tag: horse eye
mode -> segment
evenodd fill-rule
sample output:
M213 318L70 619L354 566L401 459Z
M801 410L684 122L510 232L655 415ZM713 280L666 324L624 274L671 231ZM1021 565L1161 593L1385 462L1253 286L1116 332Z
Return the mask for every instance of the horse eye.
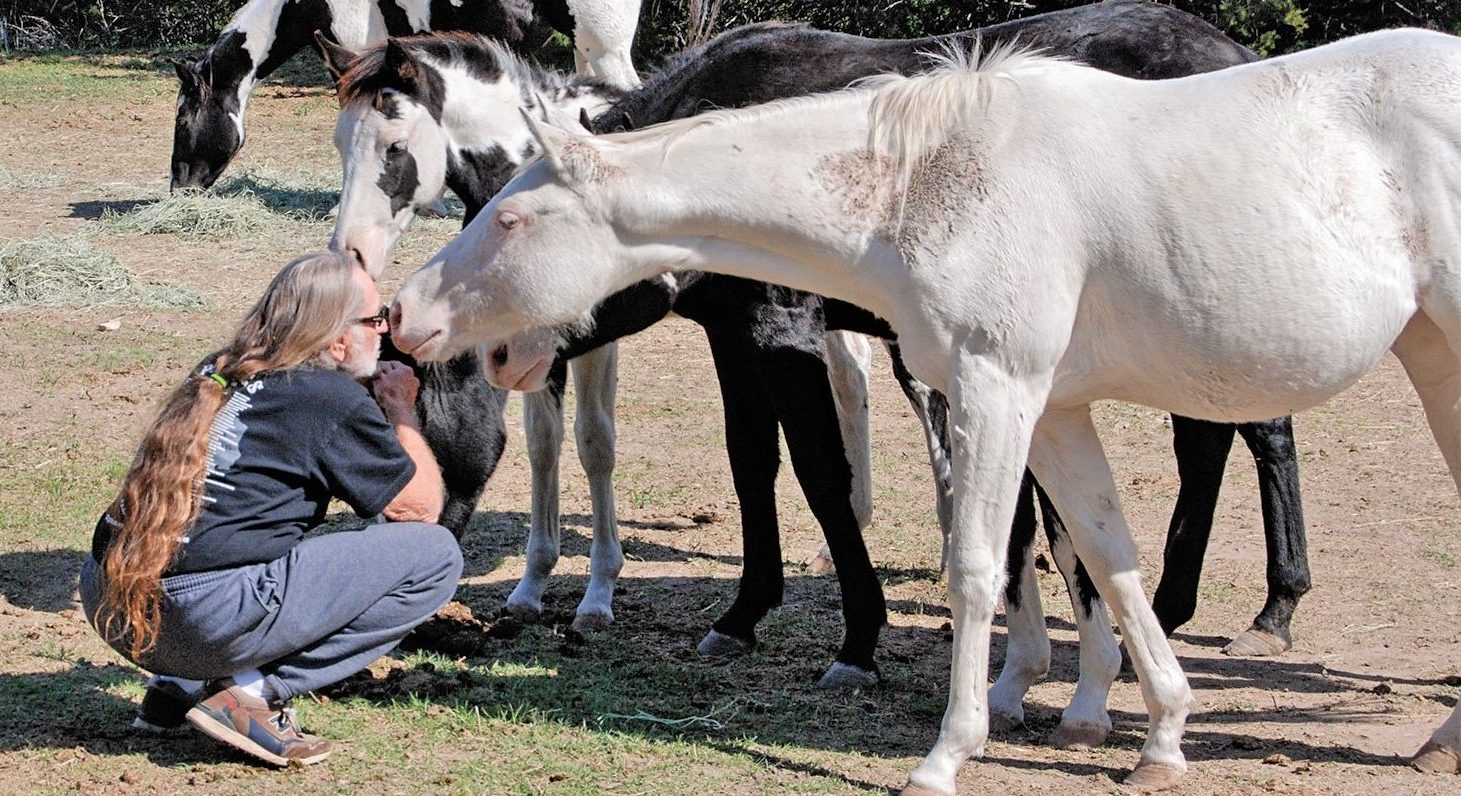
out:
M502 229L509 230L516 228L520 224L521 220L519 216L509 211L501 211L497 217L497 222Z
M405 153L407 150L407 141L403 139L392 143L387 148L387 156L398 156Z

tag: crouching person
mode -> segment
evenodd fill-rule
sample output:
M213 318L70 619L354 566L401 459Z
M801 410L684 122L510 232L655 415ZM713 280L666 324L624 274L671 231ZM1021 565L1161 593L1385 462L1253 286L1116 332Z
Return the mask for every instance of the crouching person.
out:
M184 720L218 740L274 765L318 762L330 754L330 742L301 732L288 705L292 697L346 678L384 654L452 597L463 563L453 534L436 524L444 489L436 462L420 433L414 409L418 384L409 367L376 361L387 318L374 282L349 257L323 252L294 260L276 276L226 348L212 355L166 398L122 483L121 493L96 526L90 559L83 564L80 590L86 614L98 631L123 656L155 674L134 724L151 730L181 726ZM362 517L384 516L386 522L302 540L303 533L322 522L330 499L341 499Z

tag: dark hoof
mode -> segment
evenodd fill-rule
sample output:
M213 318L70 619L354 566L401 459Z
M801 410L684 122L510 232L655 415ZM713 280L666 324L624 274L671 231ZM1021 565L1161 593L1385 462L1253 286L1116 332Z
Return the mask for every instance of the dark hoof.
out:
M820 679L818 683L818 688L829 689L846 689L869 688L875 686L880 682L878 673L840 662L835 662Z
M698 644L697 651L701 656L710 657L727 657L743 655L751 651L754 645L743 640L724 634L712 629L706 635Z
M920 784L908 783L904 787L900 792L900 796L951 796L943 791Z
M989 733L994 734L1004 734L1014 732L1025 727L1023 717L1015 716L995 711L991 711L989 715Z
M1291 648L1291 642L1267 631L1250 628L1237 636L1221 650L1224 654L1236 657L1263 657L1279 655Z

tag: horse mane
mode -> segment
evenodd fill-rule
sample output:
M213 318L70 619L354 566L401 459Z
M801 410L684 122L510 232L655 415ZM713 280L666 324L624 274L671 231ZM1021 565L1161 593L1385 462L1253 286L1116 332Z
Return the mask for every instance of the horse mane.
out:
M902 195L919 164L931 152L988 110L996 80L1012 81L1049 68L1075 65L1070 59L1023 46L1016 39L1007 40L985 50L977 37L967 49L956 43L948 43L935 52L924 53L936 67L918 75L882 74L859 80L850 88L874 92L869 109L868 150L889 156L897 195Z
M524 89L524 99L529 101L529 90L559 98L569 98L592 92L618 99L625 91L597 78L562 73L533 66L497 40L483 35L453 31L392 38L386 42L363 49L349 68L340 78L337 88L337 100L342 107L357 99L378 97L385 89L401 89L400 76L388 67L385 55L390 43L400 47L414 58L425 60L437 68L459 68L485 81L496 81L501 75Z

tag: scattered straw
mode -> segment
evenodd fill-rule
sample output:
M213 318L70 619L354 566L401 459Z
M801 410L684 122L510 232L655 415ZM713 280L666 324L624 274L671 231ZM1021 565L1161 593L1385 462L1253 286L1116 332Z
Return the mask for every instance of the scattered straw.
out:
M261 233L284 224L322 222L335 203L339 187L325 187L314 177L277 178L246 172L226 179L209 192L184 191L153 202L142 204L127 212L105 211L100 220L101 230L115 234L174 234L192 240L206 240ZM297 180L316 185L298 185Z
M65 181L61 175L36 173L17 171L0 165L0 189L43 189L59 187Z
M34 238L0 239L0 307L14 307L24 305L53 307L62 306L89 308L111 304L124 304L171 308L193 308L203 305L202 297L192 290L178 286L152 285L144 284L112 253L78 237L47 236Z

